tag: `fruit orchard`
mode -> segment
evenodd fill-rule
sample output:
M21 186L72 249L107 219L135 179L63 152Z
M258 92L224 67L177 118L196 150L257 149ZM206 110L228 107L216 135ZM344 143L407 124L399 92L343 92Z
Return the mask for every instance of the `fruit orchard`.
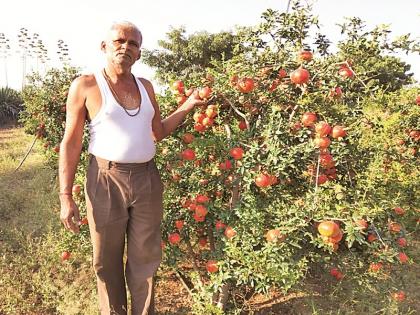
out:
M242 290L265 292L275 289L286 292L304 280L312 265L319 264L338 281L349 281L363 275L368 279L390 278L385 288L389 297L403 303L405 295L397 276L392 274L391 265L412 263L405 253L412 232L419 229L420 207L418 193L420 123L419 89L409 73L409 66L392 54L397 51L419 53L419 44L404 37L390 42L387 29L380 26L369 31L358 18L349 19L342 26L342 38L334 47L318 30L317 20L308 8L296 4L289 14L266 10L258 26L238 29L239 44L229 59L213 59L211 65L184 76L178 74L163 82L167 88L158 99L164 118L192 94L207 101L207 105L194 110L172 136L159 143L156 159L165 185L165 215L162 227L163 263L176 271L193 298L195 313L221 313L225 310L234 310L238 304L233 293ZM22 119L28 132L36 134L43 143L48 164L56 168L65 117L65 103L68 87L78 69L67 68L50 72L44 77L34 77L24 92L26 111ZM63 234L63 259L71 260L70 252L79 251L89 255L89 239L86 227L79 235ZM74 184L83 185L85 166L82 162ZM83 214L83 190L78 186L74 191ZM87 161L85 151L81 162Z

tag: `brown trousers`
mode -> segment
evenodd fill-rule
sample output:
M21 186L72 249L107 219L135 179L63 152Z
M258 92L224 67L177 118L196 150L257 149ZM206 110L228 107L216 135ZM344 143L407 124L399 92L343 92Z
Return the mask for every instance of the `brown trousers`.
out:
M101 315L110 314L127 314L127 304L126 281L131 297L131 307L133 315L147 315L154 314L153 288L153 277L160 263L161 257L161 238L160 225L163 214L163 207L162 200L163 186L159 173L153 160L145 163L115 163L91 156L87 173L86 190L87 211L89 226L93 248L93 265L96 276L99 299L99 306ZM124 269L124 251L127 238L127 261Z

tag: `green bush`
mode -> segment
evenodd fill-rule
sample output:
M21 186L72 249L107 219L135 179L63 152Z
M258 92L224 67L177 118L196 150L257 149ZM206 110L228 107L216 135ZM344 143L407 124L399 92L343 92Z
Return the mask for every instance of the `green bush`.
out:
M13 123L17 121L19 114L23 108L23 101L20 93L12 88L6 87L2 87L0 90L0 124Z
M48 165L54 169L58 169L58 158L59 146L64 132L66 112L66 101L69 87L74 78L78 76L78 69L73 67L66 67L62 69L50 69L43 77L36 73L28 77L28 83L23 90L22 95L24 102L24 110L20 117L20 121L24 126L26 132L37 136L43 143L43 144Z

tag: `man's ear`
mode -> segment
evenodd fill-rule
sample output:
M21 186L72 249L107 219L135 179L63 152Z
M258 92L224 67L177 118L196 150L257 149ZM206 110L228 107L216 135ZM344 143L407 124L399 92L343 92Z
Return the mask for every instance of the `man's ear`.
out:
M136 60L139 60L141 56L141 50L139 50L138 56Z
M101 43L101 51L105 52L106 48L106 43L107 42L103 41Z

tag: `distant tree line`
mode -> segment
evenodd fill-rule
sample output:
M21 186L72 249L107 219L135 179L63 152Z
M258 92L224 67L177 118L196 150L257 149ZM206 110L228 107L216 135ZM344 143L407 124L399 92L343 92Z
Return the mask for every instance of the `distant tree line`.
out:
M39 72L45 72L51 59L48 49L38 33L31 33L28 29L21 27L17 35L15 43L4 33L0 31L0 59L2 59L2 63L4 82L0 85L9 86L9 80L10 62L11 58L17 56L21 59L22 69L22 90L25 85L27 73L32 71ZM69 53L68 45L60 38L57 42L57 53L60 61L64 64L69 64L71 60ZM12 71L17 72L13 68Z

